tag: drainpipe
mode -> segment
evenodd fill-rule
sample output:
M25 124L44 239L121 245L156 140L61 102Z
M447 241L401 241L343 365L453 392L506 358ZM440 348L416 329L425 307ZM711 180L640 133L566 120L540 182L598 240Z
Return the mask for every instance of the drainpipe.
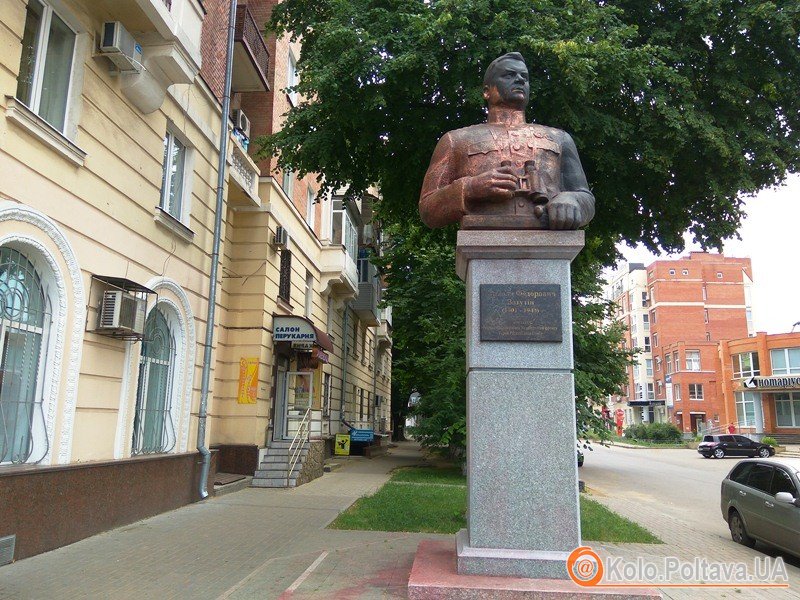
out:
M347 372L347 359L349 347L348 326L349 317L350 301L345 301L344 306L343 331L343 346L342 369L342 391L340 409L340 422L345 421L346 392Z
M226 63L223 95L216 200L216 206L209 286L207 320L202 373L201 394L198 418L197 449L202 457L202 465L199 489L201 499L208 497L207 482L210 466L210 452L206 446L206 427L210 372L211 368L213 336L215 323L216 293L221 237L221 228L224 204L224 192L228 139L228 123L230 108L230 92L231 88L235 19L237 0L231 0L228 21Z

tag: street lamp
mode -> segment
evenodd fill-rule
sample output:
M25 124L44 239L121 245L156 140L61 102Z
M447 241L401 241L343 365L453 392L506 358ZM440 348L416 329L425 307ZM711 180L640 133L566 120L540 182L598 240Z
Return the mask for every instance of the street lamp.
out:
M800 325L800 321L793 323L790 333L793 333L796 326Z

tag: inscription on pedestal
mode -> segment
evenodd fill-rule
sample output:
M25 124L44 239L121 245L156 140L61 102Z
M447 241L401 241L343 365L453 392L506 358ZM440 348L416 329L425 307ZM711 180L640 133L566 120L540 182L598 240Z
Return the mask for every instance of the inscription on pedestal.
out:
M561 290L559 285L551 284L525 285L505 284L481 284L480 289L480 341L562 342Z

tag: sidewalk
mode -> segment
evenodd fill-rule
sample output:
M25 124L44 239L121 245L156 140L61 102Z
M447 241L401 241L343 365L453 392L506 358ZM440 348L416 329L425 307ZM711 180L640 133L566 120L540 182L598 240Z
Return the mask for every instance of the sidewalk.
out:
M363 495L374 492L388 480L391 469L424 462L416 444L406 442L391 450L390 455L374 459L351 458L340 469L293 490L248 489L195 504L83 540L72 545L0 568L0 600L96 598L113 599L284 599L362 599L405 598L407 579L419 540L452 537L427 534L329 530L324 528L343 510Z

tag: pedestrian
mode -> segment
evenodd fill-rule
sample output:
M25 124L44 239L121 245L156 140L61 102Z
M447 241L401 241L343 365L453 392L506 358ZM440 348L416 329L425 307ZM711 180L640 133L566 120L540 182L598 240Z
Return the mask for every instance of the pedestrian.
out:
M734 434L736 430L736 426L732 423L730 424L729 424L727 429L729 434Z

